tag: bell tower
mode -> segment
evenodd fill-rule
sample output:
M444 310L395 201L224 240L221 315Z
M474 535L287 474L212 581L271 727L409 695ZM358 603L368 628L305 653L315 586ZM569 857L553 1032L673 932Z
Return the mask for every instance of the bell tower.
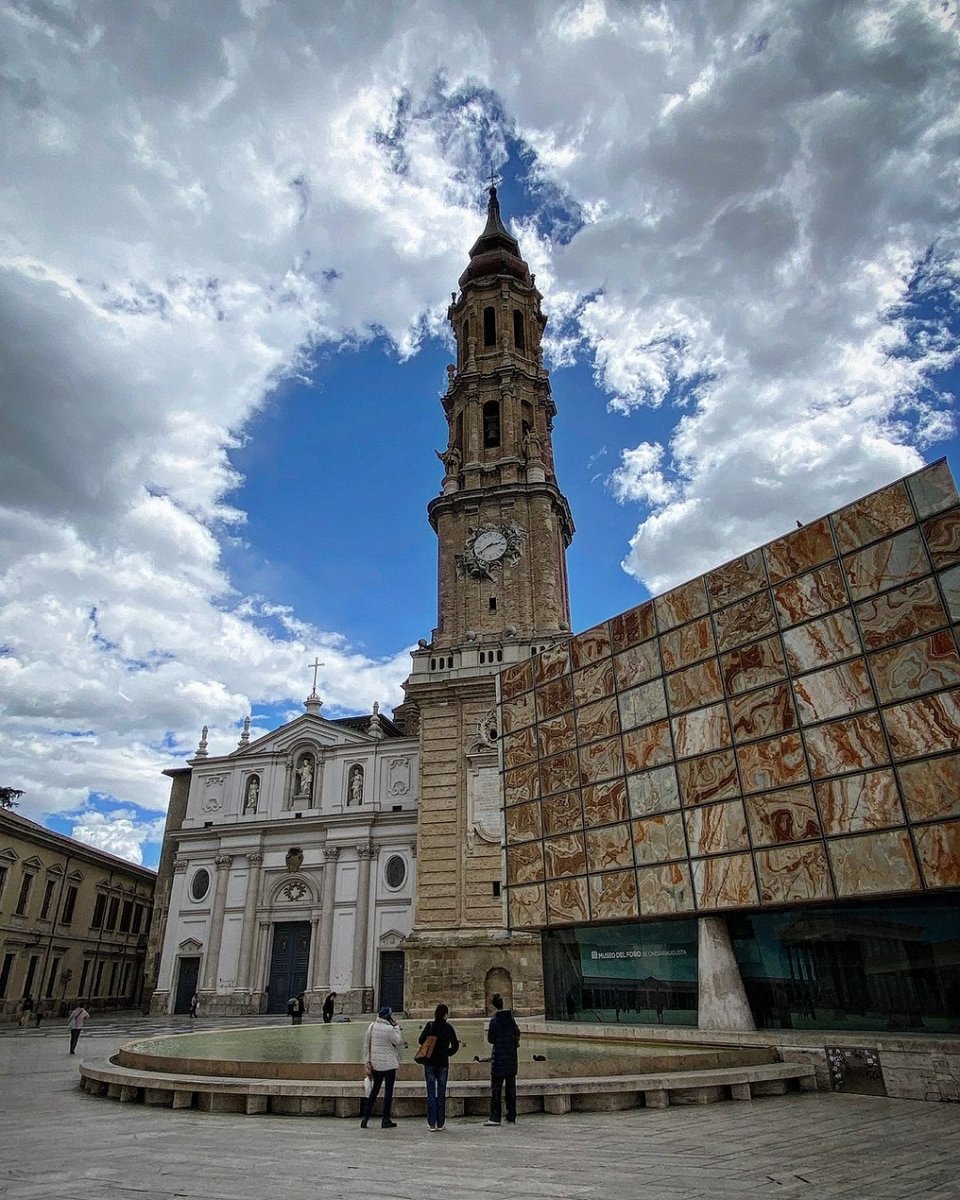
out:
M484 1011L491 991L501 991L519 1013L543 1010L539 939L508 934L501 890L503 821L495 700L495 675L506 665L530 656L571 633L565 553L575 531L568 504L556 483L552 446L554 405L540 347L545 320L538 290L516 240L502 223L496 188L490 187L486 225L473 247L448 311L457 346L457 363L448 367L448 384L442 403L447 425L447 448L437 453L444 470L440 493L428 504L428 517L438 539L438 620L430 641L420 640L405 687L405 702L397 714L409 733L419 730L420 750L416 927L406 944L408 1011L429 1014L437 1003L454 998L459 1011Z

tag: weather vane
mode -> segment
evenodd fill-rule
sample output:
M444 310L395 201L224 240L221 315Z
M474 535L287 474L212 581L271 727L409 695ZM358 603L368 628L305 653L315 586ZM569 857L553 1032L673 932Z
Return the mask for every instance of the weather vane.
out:
M490 186L493 190L502 177L495 171L491 161L491 166L489 178L490 178Z

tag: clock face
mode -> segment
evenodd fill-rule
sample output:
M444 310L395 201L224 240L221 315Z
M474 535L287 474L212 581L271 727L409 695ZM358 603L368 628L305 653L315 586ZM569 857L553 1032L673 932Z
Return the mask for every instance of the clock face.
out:
M507 550L507 540L504 534L498 530L490 530L479 534L475 540L473 547L473 553L480 562L487 563L495 562L501 559Z

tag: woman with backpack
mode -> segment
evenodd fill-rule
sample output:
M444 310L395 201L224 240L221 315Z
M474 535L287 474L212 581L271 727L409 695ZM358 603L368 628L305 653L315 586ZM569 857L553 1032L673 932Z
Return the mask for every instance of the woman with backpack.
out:
M445 1102L450 1057L458 1051L460 1044L454 1028L447 1019L449 1011L448 1006L442 1003L437 1005L434 1019L425 1025L418 1039L420 1048L415 1057L424 1066L427 1101L428 1130L439 1131L445 1129Z

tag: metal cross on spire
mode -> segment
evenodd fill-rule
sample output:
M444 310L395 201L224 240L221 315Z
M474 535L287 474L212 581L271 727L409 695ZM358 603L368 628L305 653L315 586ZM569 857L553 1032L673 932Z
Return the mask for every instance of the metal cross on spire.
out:
M325 666L325 663L321 662L317 658L314 663L308 664L308 668L314 670L313 678L312 695L316 695L317 675L319 668Z
M490 176L489 174L491 189L496 187L496 184L503 178L494 169L491 162Z

